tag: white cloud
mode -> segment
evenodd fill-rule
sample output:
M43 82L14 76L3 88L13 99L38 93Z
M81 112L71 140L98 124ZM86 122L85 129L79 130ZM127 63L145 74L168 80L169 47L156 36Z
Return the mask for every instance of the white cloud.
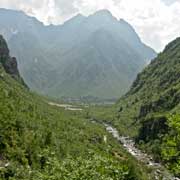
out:
M28 14L36 16L37 18L45 23L53 23L58 24L70 18L77 13L81 13L85 15L88 15L98 10L103 9L109 9L112 13L112 14L118 18L122 18L129 22L136 30L144 42L152 47L158 51L162 50L167 43L175 38L180 35L180 0L150 0L148 1L142 0L81 0L27 0L0 0L0 7L18 9L23 10Z

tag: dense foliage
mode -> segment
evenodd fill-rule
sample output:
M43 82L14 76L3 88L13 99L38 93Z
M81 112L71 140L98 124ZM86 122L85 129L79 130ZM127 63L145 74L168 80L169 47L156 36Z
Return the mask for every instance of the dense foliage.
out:
M26 88L4 71L4 68L0 64L0 179L5 180L33 180L40 179L38 180L81 179L101 179L105 180L114 179L127 179L131 180L140 179L149 179L145 175L143 167L126 153L118 143L106 132L104 128L99 125L91 123L87 118L87 114L84 112L75 112L65 111L64 109L50 106L46 100L32 93ZM107 142L104 141L104 136L107 136Z
M116 180L122 179L120 180L125 180L129 179L130 180L137 179L126 165L110 159L101 157L102 156L92 155L91 153L90 157L82 158L83 157L75 158L69 157L64 160L61 162L55 158L50 158L48 157L46 164L45 163L44 168L39 171L35 170L33 170L33 171L28 168L24 170L23 168L18 169L18 173L16 173L14 179L20 179L24 180L29 179L35 180L34 179L46 180L49 179L53 180L57 180L61 179L66 180L72 179L83 180L107 180L111 179Z
M180 116L171 116L170 118L169 116L168 122L169 130L167 134L163 137L162 142L161 155L163 160L172 171L179 176L180 176Z
M116 117L113 118L111 122L119 129L121 133L128 134L131 136L136 137L137 142L147 151L154 154L155 159L163 161L176 175L179 175L179 160L180 156L179 151L179 141L178 139L180 135L179 130L179 118L168 118L172 114L180 114L180 37L167 46L163 52L159 54L157 58L153 60L147 68L145 68L143 72L138 75L130 90L126 95L121 98L114 109L116 109ZM167 147L171 145L175 147Z

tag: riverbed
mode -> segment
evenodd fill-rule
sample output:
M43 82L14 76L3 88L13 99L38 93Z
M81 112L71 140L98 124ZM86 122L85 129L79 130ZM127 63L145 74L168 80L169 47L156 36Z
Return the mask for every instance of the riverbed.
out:
M120 136L116 128L113 128L111 125L104 123L103 124L108 132L116 139L121 143L125 150L129 152L132 156L136 158L137 160L142 162L148 166L154 169L154 174L155 180L161 180L159 179L166 180L180 180L179 178L175 177L172 175L159 163L154 162L152 157L143 152L136 147L134 140L128 137L122 136Z

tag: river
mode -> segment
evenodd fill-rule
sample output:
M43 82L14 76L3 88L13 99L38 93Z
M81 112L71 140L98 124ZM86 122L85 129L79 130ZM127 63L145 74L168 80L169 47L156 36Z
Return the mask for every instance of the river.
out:
M154 174L155 180L161 180L159 179L166 180L180 180L179 178L175 177L172 175L159 163L154 162L152 157L148 155L140 150L135 146L135 142L131 139L129 137L121 136L119 134L116 128L114 128L108 124L104 124L106 123L103 124L108 132L123 145L124 149L126 150L139 161L143 162L144 163L148 166L153 168L154 170Z
M139 161L143 162L144 164L153 169L154 169L154 176L155 180L180 180L179 178L175 177L159 163L154 162L152 157L143 152L139 149L136 146L134 140L128 137L122 136L119 135L119 133L116 128L115 128L108 124L104 123L103 124L107 131L108 132L117 140L118 140L127 152L128 152ZM65 108L67 110L84 110L82 109L75 108L71 105L65 104L60 104L49 102L49 105L61 107ZM99 122L92 120L90 121L93 123L99 123Z

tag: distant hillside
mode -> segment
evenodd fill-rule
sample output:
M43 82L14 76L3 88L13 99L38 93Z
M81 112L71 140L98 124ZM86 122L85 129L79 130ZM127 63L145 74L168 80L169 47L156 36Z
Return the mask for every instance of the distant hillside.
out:
M154 50L142 43L134 29L125 20L117 20L108 10L101 10L88 17L78 15L61 25L57 26L45 26L36 19L28 16L22 12L4 9L0 9L0 31L8 41L12 54L16 56L18 60L20 72L30 88L44 94L56 97L69 97L78 98L82 96L96 96L99 98L116 98L125 93L136 76L150 60L157 55Z
M162 160L174 173L180 177L180 170L179 165L180 153L179 145L180 141L179 137L180 137L180 69L180 38L177 38L176 40L167 45L164 51L158 55L158 57L153 60L148 67L144 69L142 73L138 74L137 78L134 82L129 92L123 97L119 101L117 105L119 111L116 115L116 119L114 123L118 126L121 132L126 131L126 133L129 131L131 135L139 129L139 133L136 133L137 137L137 142L144 148L148 151L154 154L157 160Z

